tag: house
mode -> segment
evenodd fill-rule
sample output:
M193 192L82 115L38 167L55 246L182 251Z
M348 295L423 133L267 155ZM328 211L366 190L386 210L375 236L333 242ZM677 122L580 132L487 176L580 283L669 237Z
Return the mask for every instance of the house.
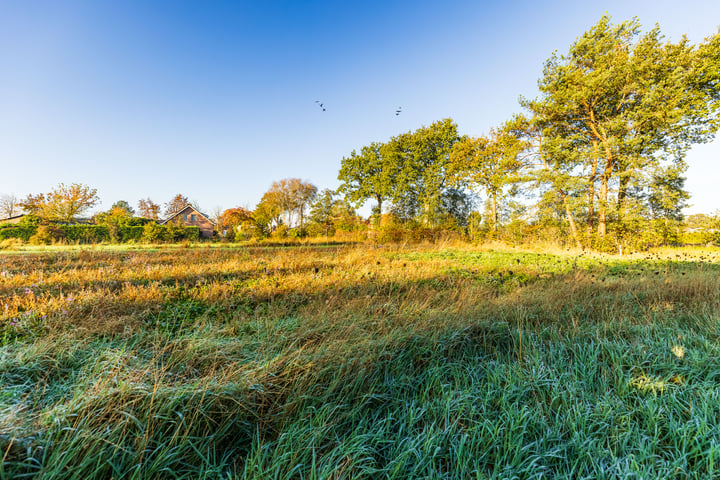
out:
M27 215L25 214L19 214L21 215L17 215L2 219L0 219L0 223L5 224L17 224Z
M179 221L180 224L186 226L195 226L200 228L200 236L203 238L212 238L214 230L215 224L208 216L196 210L193 206L188 204L183 208L163 221L161 224L166 224L172 221Z

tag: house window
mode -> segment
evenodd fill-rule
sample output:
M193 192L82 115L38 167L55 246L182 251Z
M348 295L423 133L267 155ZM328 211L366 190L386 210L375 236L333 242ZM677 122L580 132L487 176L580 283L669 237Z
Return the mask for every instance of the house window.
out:
M191 214L190 217L191 222L196 222L197 218L196 220L196 216L195 214Z
M187 221L188 217L187 213L186 215L185 213L183 216L183 221Z

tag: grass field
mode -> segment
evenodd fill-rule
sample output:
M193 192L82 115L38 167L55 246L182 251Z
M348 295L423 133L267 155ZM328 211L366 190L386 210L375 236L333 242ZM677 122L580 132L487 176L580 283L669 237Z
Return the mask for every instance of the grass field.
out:
M674 250L623 258L564 252L547 253L460 246L450 248L321 245L286 248L259 247L143 249L64 248L0 255L0 430L1 478L83 479L234 478L320 479L395 478L720 478L720 256L717 251Z

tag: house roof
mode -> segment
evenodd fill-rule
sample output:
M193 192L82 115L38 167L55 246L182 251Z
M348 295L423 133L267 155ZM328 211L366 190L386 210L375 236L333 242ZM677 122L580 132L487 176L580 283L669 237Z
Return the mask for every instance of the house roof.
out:
M187 205L166 219L160 224L165 224L178 216L187 210L188 208L200 215L207 220L212 224L215 225L215 222L213 221L206 215L194 208L191 204L187 204Z
M0 222L3 222L20 218L25 216L28 214L18 214L20 215L16 215L9 217L0 219Z

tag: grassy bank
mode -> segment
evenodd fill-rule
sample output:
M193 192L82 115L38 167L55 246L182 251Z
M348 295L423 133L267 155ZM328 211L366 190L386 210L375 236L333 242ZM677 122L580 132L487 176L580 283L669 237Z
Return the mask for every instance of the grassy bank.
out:
M630 258L472 249L329 247L303 246L292 248L121 250L75 250L0 256L0 343L0 447L4 456L0 478L419 478L628 478L709 478L720 475L720 352L719 348L720 272L717 253L672 251Z

